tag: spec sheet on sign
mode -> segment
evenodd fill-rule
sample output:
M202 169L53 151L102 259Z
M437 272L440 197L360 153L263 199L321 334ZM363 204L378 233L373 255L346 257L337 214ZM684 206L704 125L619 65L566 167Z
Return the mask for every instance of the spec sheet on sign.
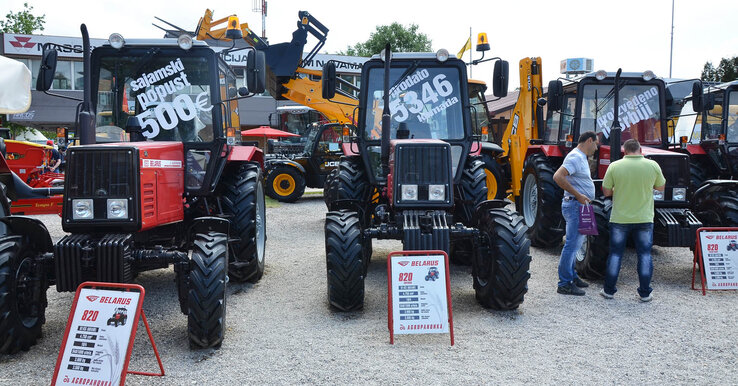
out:
M738 231L712 231L708 232L699 232L702 257L705 276L708 289L738 289Z
M407 256L393 256L391 263L391 278L393 330L395 334L449 333L449 322L447 290L447 269L443 255L409 255Z

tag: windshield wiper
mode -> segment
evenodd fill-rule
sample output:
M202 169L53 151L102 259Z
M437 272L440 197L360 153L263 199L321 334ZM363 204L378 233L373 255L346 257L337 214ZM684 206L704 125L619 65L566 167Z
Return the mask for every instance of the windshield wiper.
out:
M391 86L389 90L389 94L391 95L393 91L403 80L417 69L419 65L419 61L415 60L410 67L407 68L401 75L395 83Z

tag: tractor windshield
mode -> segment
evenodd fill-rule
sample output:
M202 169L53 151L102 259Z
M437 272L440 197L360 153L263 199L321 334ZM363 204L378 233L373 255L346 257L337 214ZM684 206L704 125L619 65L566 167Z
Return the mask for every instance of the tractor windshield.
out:
M622 129L621 140L623 142L631 138L637 139L642 145L655 146L662 144L661 131L661 120L660 101L662 96L657 85L643 84L630 84L626 82L619 91L619 103L618 116L620 125ZM599 84L588 84L583 87L581 99L581 116L580 133L588 131L595 131L603 144L609 144L610 132L614 118L615 110L613 103L614 97L613 85Z
M112 142L125 141L129 139L124 130L130 117L139 117L143 136L148 140L163 141L208 142L213 140L212 108L210 82L212 78L207 57L168 55L157 48L151 48L138 55L120 55L99 57L93 64L93 95L97 91L96 106L96 142Z
M408 64L408 66L392 68L390 72L390 85L395 85L390 89L391 138L442 139L463 139L465 134L463 122L461 88L459 69L455 67L426 67ZM383 100L383 68L374 68L369 71L367 84L362 86L368 89L364 120L364 133L366 140L381 140ZM408 69L414 70L406 74Z

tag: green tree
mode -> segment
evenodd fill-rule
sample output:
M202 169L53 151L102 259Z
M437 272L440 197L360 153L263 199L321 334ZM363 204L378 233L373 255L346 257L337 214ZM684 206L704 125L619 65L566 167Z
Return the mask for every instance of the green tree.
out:
M28 5L28 3L24 3L24 10L16 13L11 11L7 13L5 20L0 20L0 32L7 33L30 34L37 30L44 31L45 15L36 16L31 13L33 7ZM0 125L4 126L9 128L13 137L14 137L28 129L24 126L13 123L8 122L7 115L0 115Z
M359 56L367 57L379 53L389 42L393 52L426 52L431 51L431 41L426 34L418 32L418 25L412 24L407 27L395 22L390 25L377 26L376 31L371 34L368 40L358 43L353 46L349 46L345 52L338 52L342 55Z
M31 13L33 7L28 5L28 3L24 3L24 10L16 13L9 11L5 20L0 20L0 31L6 33L32 34L35 30L44 31L45 15L36 16Z
M730 58L722 58L718 66L715 68L711 62L704 63L701 79L705 81L720 82L729 82L738 79L738 56Z

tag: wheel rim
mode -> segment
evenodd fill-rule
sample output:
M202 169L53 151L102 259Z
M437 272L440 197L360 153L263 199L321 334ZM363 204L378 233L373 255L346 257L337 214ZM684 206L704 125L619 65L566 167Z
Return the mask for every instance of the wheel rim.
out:
M582 262L585 260L588 248L589 248L589 237L585 237L585 239L582 245L576 253L575 257L577 262Z
M283 173L278 175L274 179L273 184L273 188L276 193L281 196L288 196L295 191L296 185L294 178L288 174Z
M263 189L257 189L256 212L255 217L256 233L257 255L258 264L262 264L264 260L265 242L266 238L265 225L265 199Z
M536 220L538 204L538 195L537 182L535 177L533 174L529 174L525 180L523 191L523 202L522 209L525 222L528 227L532 227Z
M34 293L36 289L36 280L34 280L32 262L30 258L25 258L20 263L16 272L16 304L17 312L20 317L21 323L27 328L31 328L37 324L38 320L38 302L34 300Z
M497 181L493 173L489 170L485 168L486 181L486 185L488 190L487 195L487 200L495 199L497 195L498 186Z

